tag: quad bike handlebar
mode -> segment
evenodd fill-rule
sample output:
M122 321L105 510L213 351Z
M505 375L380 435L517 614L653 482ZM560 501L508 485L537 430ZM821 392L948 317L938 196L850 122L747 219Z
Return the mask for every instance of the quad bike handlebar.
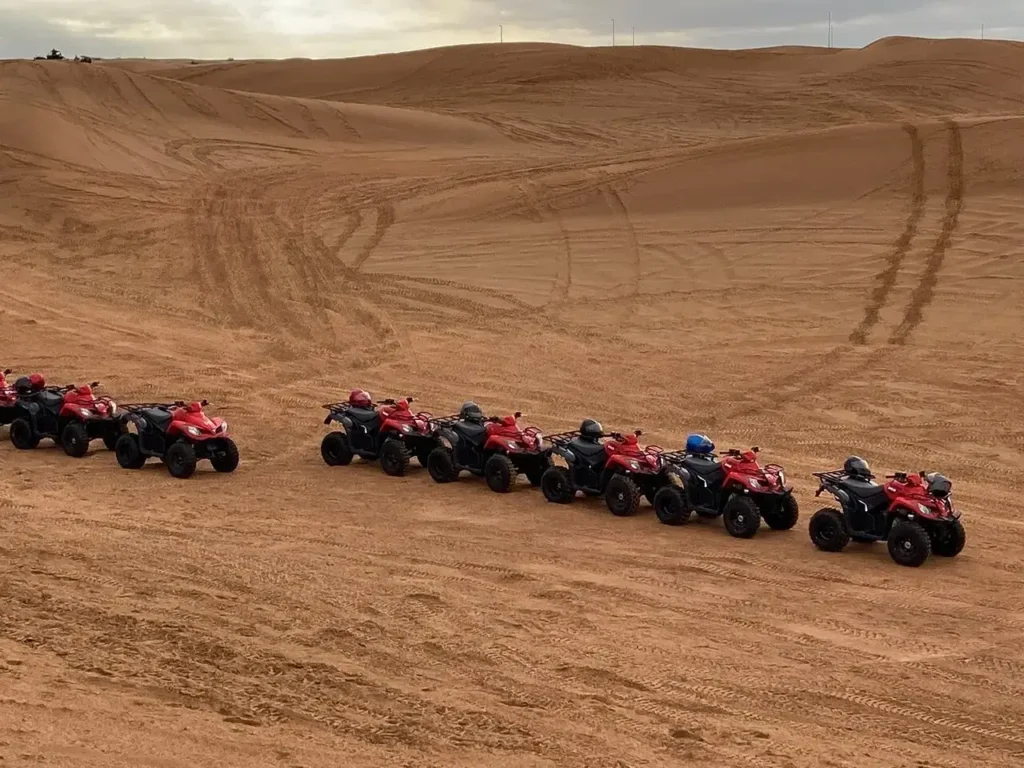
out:
M624 434L617 432L607 432L606 435L620 442L625 440ZM632 434L638 437L642 435L643 433L642 429L635 429Z
M14 372L13 371L12 369L6 369L3 371L3 375L5 376L9 375Z

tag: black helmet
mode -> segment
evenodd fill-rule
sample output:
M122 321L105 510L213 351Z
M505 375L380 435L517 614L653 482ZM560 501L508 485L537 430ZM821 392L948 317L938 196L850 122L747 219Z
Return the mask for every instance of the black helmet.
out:
M584 419L580 424L579 432L582 438L595 441L603 437L603 429L601 424L595 420L591 419Z
M476 403L471 401L466 401L461 406L459 414L459 419L466 421L479 423L484 421L484 415L482 411Z
M33 386L30 377L24 376L16 380L14 386L15 390L18 394L23 396L31 394L33 390Z
M850 456L844 463L844 472L851 477L864 480L873 478L870 468L867 462L858 456Z
M928 489L929 494L937 498L946 498L949 494L951 490L951 481L943 475L938 473L931 473L926 476Z

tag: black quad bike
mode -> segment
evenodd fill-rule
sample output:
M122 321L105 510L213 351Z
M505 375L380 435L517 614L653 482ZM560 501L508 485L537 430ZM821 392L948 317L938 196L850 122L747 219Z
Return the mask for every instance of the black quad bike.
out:
M538 486L544 472L551 464L551 446L545 446L542 434L537 427L521 428L516 421L523 415L517 411L514 415L485 417L475 406L474 418L466 418L465 408L460 414L431 419L431 425L439 443L428 456L427 465L428 471L435 482L444 483L455 481L463 470L477 476L483 476L492 492L506 493L512 489L520 472L525 474L531 485Z
M160 459L174 478L187 479L196 472L198 460L209 460L212 467L217 473L232 473L239 465L239 452L236 444L228 434L228 423L219 417L209 418L203 409L209 404L207 400L188 403L181 401L124 405L120 417L124 431L115 446L115 455L120 466L125 469L140 470L149 458Z
M409 407L412 396L397 401L391 398L363 406L345 401L323 405L329 412L323 423L329 426L333 421L341 426L342 430L329 432L321 441L321 457L328 466L346 466L357 456L365 461L379 460L383 471L390 476L403 476L408 469L411 457L415 456L421 466L427 466L429 454L438 443L430 424L431 414L426 412L414 413Z

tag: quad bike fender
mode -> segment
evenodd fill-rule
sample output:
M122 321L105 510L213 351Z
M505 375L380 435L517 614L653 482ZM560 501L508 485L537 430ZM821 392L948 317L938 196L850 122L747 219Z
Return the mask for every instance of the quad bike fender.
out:
M458 434L452 429L447 427L443 427L437 430L437 439L440 445L449 450L454 450L460 441Z
M662 471L666 484L672 485L681 489L685 489L688 485L690 481L690 473L685 468L673 465L665 465Z
M642 474L651 475L657 472L646 462L633 457L616 454L609 457L606 463L605 472L609 472L613 473L618 472L637 475Z
M574 452L567 447L559 445L554 445L551 449L551 457L555 465L569 467L576 463L577 458Z
M931 522L942 523L946 523L951 522L955 518L926 505L919 505L915 503L902 500L898 500L890 507L889 516L893 518L906 519L919 519Z
M329 412L324 421L324 425L329 425L333 422L337 422L346 427L347 428L351 426L353 420L344 411L330 411Z

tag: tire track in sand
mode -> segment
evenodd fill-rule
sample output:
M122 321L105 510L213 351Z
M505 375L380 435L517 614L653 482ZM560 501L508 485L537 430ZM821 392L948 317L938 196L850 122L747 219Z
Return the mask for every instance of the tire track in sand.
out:
M853 344L866 345L868 334L879 321L881 310L885 305L894 286L900 269L916 234L924 211L926 202L924 145L918 127L912 124L904 124L903 129L908 135L910 140L913 165L911 208L903 231L896 240L886 258L885 266L875 277L876 284L864 309L864 315L858 327L850 334L849 339Z
M961 130L956 121L948 120L946 124L948 138L947 161L948 190L945 202L945 216L942 223L942 229L931 250L924 274L912 295L902 321L889 337L888 344L903 346L911 334L923 320L923 313L932 301L945 256L952 238L959 225L959 216L963 207L963 150Z
M378 203L375 230L352 264L352 269L358 271L372 255L391 227L395 223L396 217L394 205L386 201Z
M620 194L610 184L604 183L601 187L601 191L612 210L619 216L627 236L628 245L632 259L634 275L633 282L633 288L630 295L634 297L639 294L642 275L640 248L638 239L634 225Z

